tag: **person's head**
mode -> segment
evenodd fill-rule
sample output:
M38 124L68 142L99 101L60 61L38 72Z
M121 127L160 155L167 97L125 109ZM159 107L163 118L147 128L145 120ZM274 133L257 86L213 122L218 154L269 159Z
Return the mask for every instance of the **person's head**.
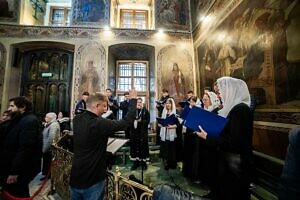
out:
M107 97L111 97L112 95L112 90L109 88L107 88L106 91L106 95Z
M58 119L62 119L64 117L68 117L68 113L65 111L60 111L57 116Z
M13 113L21 113L28 112L32 111L32 104L27 98L23 96L18 96L20 97L15 97L10 99L9 102L9 106L8 111L12 112Z
M82 97L82 99L86 102L89 97L89 92L83 92Z
M165 104L166 109L169 110L173 110L174 108L173 107L174 105L173 104L174 100L172 98L168 98Z
M198 97L194 96L191 97L189 102L191 106L197 105L196 104L198 100Z
M46 114L45 117L45 122L48 123L56 119L57 116L56 113L52 112L50 112Z
M11 118L10 113L11 112L7 110L3 112L0 122L1 120L1 122L9 120Z
M213 92L208 92L204 94L203 97L202 102L203 100L203 105L205 110L212 111L220 106L220 101L217 95Z
M209 87L205 87L204 89L204 93L210 92L211 90L211 88Z
M167 89L163 89L162 91L162 95L163 97L167 97L169 94Z
M142 98L137 98L137 109L142 109L143 107L143 102Z
M216 94L219 94L219 96L222 102L223 108L219 111L219 115L227 117L228 114L232 108L236 105L240 103L244 103L249 106L250 106L250 95L247 84L242 80L240 79L229 77L222 77L218 79L214 87Z
M191 90L187 92L187 99L190 99L193 95L194 97L194 92Z
M127 101L130 99L129 92L125 92L124 95L124 99Z
M92 112L98 116L99 116L106 112L107 111L108 101L108 97L105 95L101 93L96 93L91 95L90 95L86 103L87 105L87 110L88 110Z
M177 63L173 63L173 71L178 71L179 69L178 64Z

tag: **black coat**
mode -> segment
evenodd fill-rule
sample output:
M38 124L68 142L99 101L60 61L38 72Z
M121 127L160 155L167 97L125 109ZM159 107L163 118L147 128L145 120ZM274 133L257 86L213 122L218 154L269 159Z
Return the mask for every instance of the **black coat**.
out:
M250 187L251 166L252 146L253 124L253 117L252 112L247 104L241 103L232 108L227 117L229 121L217 140L211 137L207 136L207 143L212 144L211 142L216 141L218 142L214 144L218 147L219 155L216 165L212 165L212 169L217 172L217 179L214 184L216 184L213 189L222 200L237 200L241 199L246 200L250 198L249 185Z
M37 117L31 113L23 113L23 114L13 117L13 119L1 125L0 157L1 162L0 169L0 175L2 184L6 180L8 175L18 175L18 180L31 181L40 171L41 160L42 150L42 141L41 126L39 121Z

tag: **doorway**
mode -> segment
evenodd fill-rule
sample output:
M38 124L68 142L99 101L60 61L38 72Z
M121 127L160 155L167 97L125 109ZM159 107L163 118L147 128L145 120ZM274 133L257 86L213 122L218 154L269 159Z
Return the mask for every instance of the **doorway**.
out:
M43 50L34 50L26 52L24 54L23 70L21 94L29 98L33 103L33 111L41 117L43 117L46 113L51 112L59 113L59 111L70 112L70 105L71 89L70 91L72 77L73 53L65 50L49 49L45 49Z

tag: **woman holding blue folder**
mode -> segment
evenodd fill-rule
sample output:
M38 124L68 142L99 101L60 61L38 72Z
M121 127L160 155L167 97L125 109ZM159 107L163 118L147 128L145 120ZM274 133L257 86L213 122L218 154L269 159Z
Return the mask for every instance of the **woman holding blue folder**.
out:
M190 180L195 182L199 182L200 181L200 177L199 176L200 172L198 169L199 153L200 153L199 149L195 149L196 145L198 148L198 140L204 140L200 138L199 138L195 135L193 130L187 127L186 126L186 131L184 132L183 155L184 155L183 160L182 172L184 176L185 177ZM201 104L199 98L195 96L191 96L193 97L190 97L188 108L183 108L189 111L187 111L188 113L191 110L193 106L201 107ZM197 163L193 162L195 161L194 159L196 158ZM182 117L184 120L183 116Z
M179 141L181 137L179 134L180 130L179 129L180 124L177 118L175 118L175 120L166 126L163 126L160 124L157 125L161 127L160 131L161 145L160 151L160 155L163 160L165 164L165 170L172 169L176 169L179 155L180 148L178 148L178 139ZM168 98L166 102L162 114L161 118L167 118L167 117L172 115L176 115L176 108L174 100L172 98Z
M250 199L250 190L249 192L251 169L252 144L253 116L250 107L250 96L248 88L245 82L242 80L230 77L221 77L216 81L215 88L216 93L219 95L223 104L223 108L218 112L220 116L227 118L229 121L219 137L211 137L209 133L204 130L200 127L200 132L197 132L198 136L206 140L207 143L215 143L219 151L217 177L211 189L211 195L209 195L212 199L233 200L246 200Z

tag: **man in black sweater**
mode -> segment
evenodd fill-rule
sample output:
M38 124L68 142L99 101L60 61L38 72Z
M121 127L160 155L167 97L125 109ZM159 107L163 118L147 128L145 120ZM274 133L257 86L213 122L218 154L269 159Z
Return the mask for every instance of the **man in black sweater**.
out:
M104 194L106 171L106 157L105 157L108 139L109 136L113 135L115 131L125 130L132 124L135 118L136 110L136 102L137 94L135 90L132 90L129 95L131 99L128 114L124 120L109 120L101 117L102 114L107 111L108 99L105 95L101 94L90 95L89 99L87 101L87 110L80 115L76 115L73 121L74 143L74 157L70 176L71 196L72 200L79 199L104 199Z

